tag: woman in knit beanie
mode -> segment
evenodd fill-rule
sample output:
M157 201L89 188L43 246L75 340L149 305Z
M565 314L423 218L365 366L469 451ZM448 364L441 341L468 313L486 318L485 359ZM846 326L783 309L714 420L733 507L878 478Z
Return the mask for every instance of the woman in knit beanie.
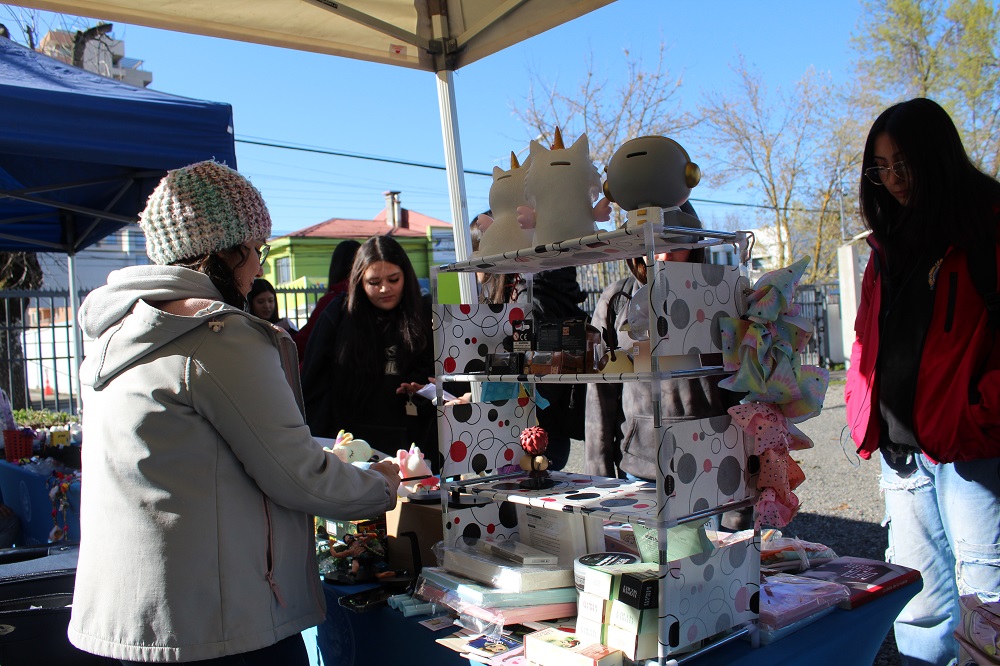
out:
M343 463L314 439L304 421L294 345L287 333L245 312L246 298L265 258L272 222L259 192L240 174L215 162L203 162L169 172L154 191L140 220L152 264L113 271L106 286L94 291L81 306L80 326L93 343L81 367L87 445L82 452L87 478L81 490L81 542L69 636L79 649L126 663L198 661L207 664L242 663L305 666L309 659L300 632L325 621L325 607L315 557L312 515L354 520L381 514L394 506L399 480L397 465L380 462L365 468Z

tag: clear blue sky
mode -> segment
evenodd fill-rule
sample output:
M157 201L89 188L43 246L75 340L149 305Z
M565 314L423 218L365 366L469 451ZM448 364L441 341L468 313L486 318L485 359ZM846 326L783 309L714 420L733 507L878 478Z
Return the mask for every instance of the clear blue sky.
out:
M860 11L857 0L837 0L825 3L784 0L683 2L676 0L622 0L457 71L455 78L461 145L466 170L491 171L495 164L507 168L510 152L524 149L531 136L510 110L523 100L530 82L529 69L568 90L583 78L586 53L593 52L598 67L612 79L623 74L622 52L642 53L654 65L659 43L668 45L668 71L683 78L684 104L697 105L705 91L725 91L735 84L730 67L739 52L763 73L770 87L791 87L811 65L842 83L848 69L849 41ZM154 77L152 87L165 92L233 104L236 136L440 165L444 164L436 86L433 74L341 58L115 23L113 36L126 42L126 55L143 61ZM400 189L403 206L451 222L445 172L359 160L237 144L238 166L263 193L273 216L276 236L335 217L372 219L384 206L383 191ZM470 217L487 208L490 178L472 175L465 177ZM705 183L691 195L698 198L753 202L745 193L713 189ZM698 207L710 227L712 215L725 215L724 207L704 205ZM708 157L697 145L685 145L695 162L708 163ZM0 12L0 22L11 24L8 15Z

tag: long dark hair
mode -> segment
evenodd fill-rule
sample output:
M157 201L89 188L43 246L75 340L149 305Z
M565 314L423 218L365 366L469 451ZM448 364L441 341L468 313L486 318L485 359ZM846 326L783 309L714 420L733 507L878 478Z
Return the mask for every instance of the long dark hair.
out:
M358 241L352 239L348 239L340 242L332 253L329 268L327 290L332 289L334 285L349 278L356 254L361 245Z
M271 283L265 279L261 278L256 278L253 283L250 291L247 297L247 301L250 314L257 316L253 311L253 302L256 296L262 293L269 292L275 297L275 307L268 319L271 323L276 323L281 319L278 317L277 302L277 295L275 289Z
M865 224L879 241L901 251L904 257L916 258L931 249L944 251L950 244L970 248L980 243L996 242L997 206L1000 202L1000 183L979 170L968 157L955 124L943 108L931 99L915 98L892 106L881 113L872 125L865 144L859 192L860 206ZM884 186L875 184L864 176L864 170L876 166L874 156L876 138L884 133L890 137L902 155L907 171L908 197L905 205L900 204Z
M240 255L240 260L234 268L230 268L217 252L176 261L170 265L191 269L207 275L223 297L223 302L244 311L249 311L248 301L240 291L235 278L235 269L244 265L249 259L251 250L244 245L240 244L221 252L226 253L231 253Z
M495 273L487 273L484 278L480 280L479 291L479 301L483 303L502 304L515 302L523 289L524 281L520 275L516 273L503 274ZM478 216L469 224L471 245L474 252L478 251L483 232L479 225ZM492 210L490 209L480 214L492 217Z
M409 258L398 242L390 236L376 236L367 240L358 250L352 268L345 306L345 316L341 327L340 344L335 356L339 364L353 367L380 377L384 372L384 344L386 335L390 333L398 338L397 357L402 365L429 345L430 324L425 313L418 280ZM398 266L403 274L403 290L400 302L391 312L385 313L372 304L364 289L364 273L371 265L378 262L386 262Z

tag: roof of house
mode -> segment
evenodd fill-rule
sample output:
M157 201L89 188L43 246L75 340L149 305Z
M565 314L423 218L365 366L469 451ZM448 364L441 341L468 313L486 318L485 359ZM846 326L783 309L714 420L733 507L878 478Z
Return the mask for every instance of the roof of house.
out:
M285 237L306 238L368 238L372 236L388 233L390 229L386 223L386 212L384 208L373 220L368 220L333 218L286 235ZM392 231L393 235L403 237L425 237L429 227L438 227L451 228L448 223L402 207L400 225Z

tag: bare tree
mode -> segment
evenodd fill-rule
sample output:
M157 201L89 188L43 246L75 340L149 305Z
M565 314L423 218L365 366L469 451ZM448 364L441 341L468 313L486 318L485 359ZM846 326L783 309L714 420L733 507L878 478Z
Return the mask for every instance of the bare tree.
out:
M587 73L582 82L568 92L556 83L546 83L537 72L532 72L530 89L524 102L513 106L513 111L525 127L529 137L553 137L555 128L559 127L568 144L583 133L587 135L592 158L598 164L607 165L616 149L629 139L645 135L666 135L674 138L697 125L697 118L681 110L680 92L683 78L670 74L665 65L666 46L661 43L655 67L647 67L641 57L637 57L628 50L624 51L624 72L615 78L620 84L610 85L608 76L598 72L592 52L587 58Z
M704 119L701 131L706 143L714 148L713 168L707 170L713 182L719 184L735 183L758 196L767 207L765 226L774 238L774 261L781 266L791 262L793 251L793 229L805 225L805 221L796 219L796 210L803 211L810 194L810 178L821 139L818 129L824 110L821 105L830 96L829 83L810 69L789 95L779 91L772 96L759 73L749 67L740 55L733 69L738 80L734 93L706 93L700 113Z
M982 169L995 177L1000 173L1000 8L987 0L864 0L860 32L853 37L856 77L864 92L863 99L876 106L874 112L896 101L913 97L930 97L942 104L950 113L958 126L970 156Z

